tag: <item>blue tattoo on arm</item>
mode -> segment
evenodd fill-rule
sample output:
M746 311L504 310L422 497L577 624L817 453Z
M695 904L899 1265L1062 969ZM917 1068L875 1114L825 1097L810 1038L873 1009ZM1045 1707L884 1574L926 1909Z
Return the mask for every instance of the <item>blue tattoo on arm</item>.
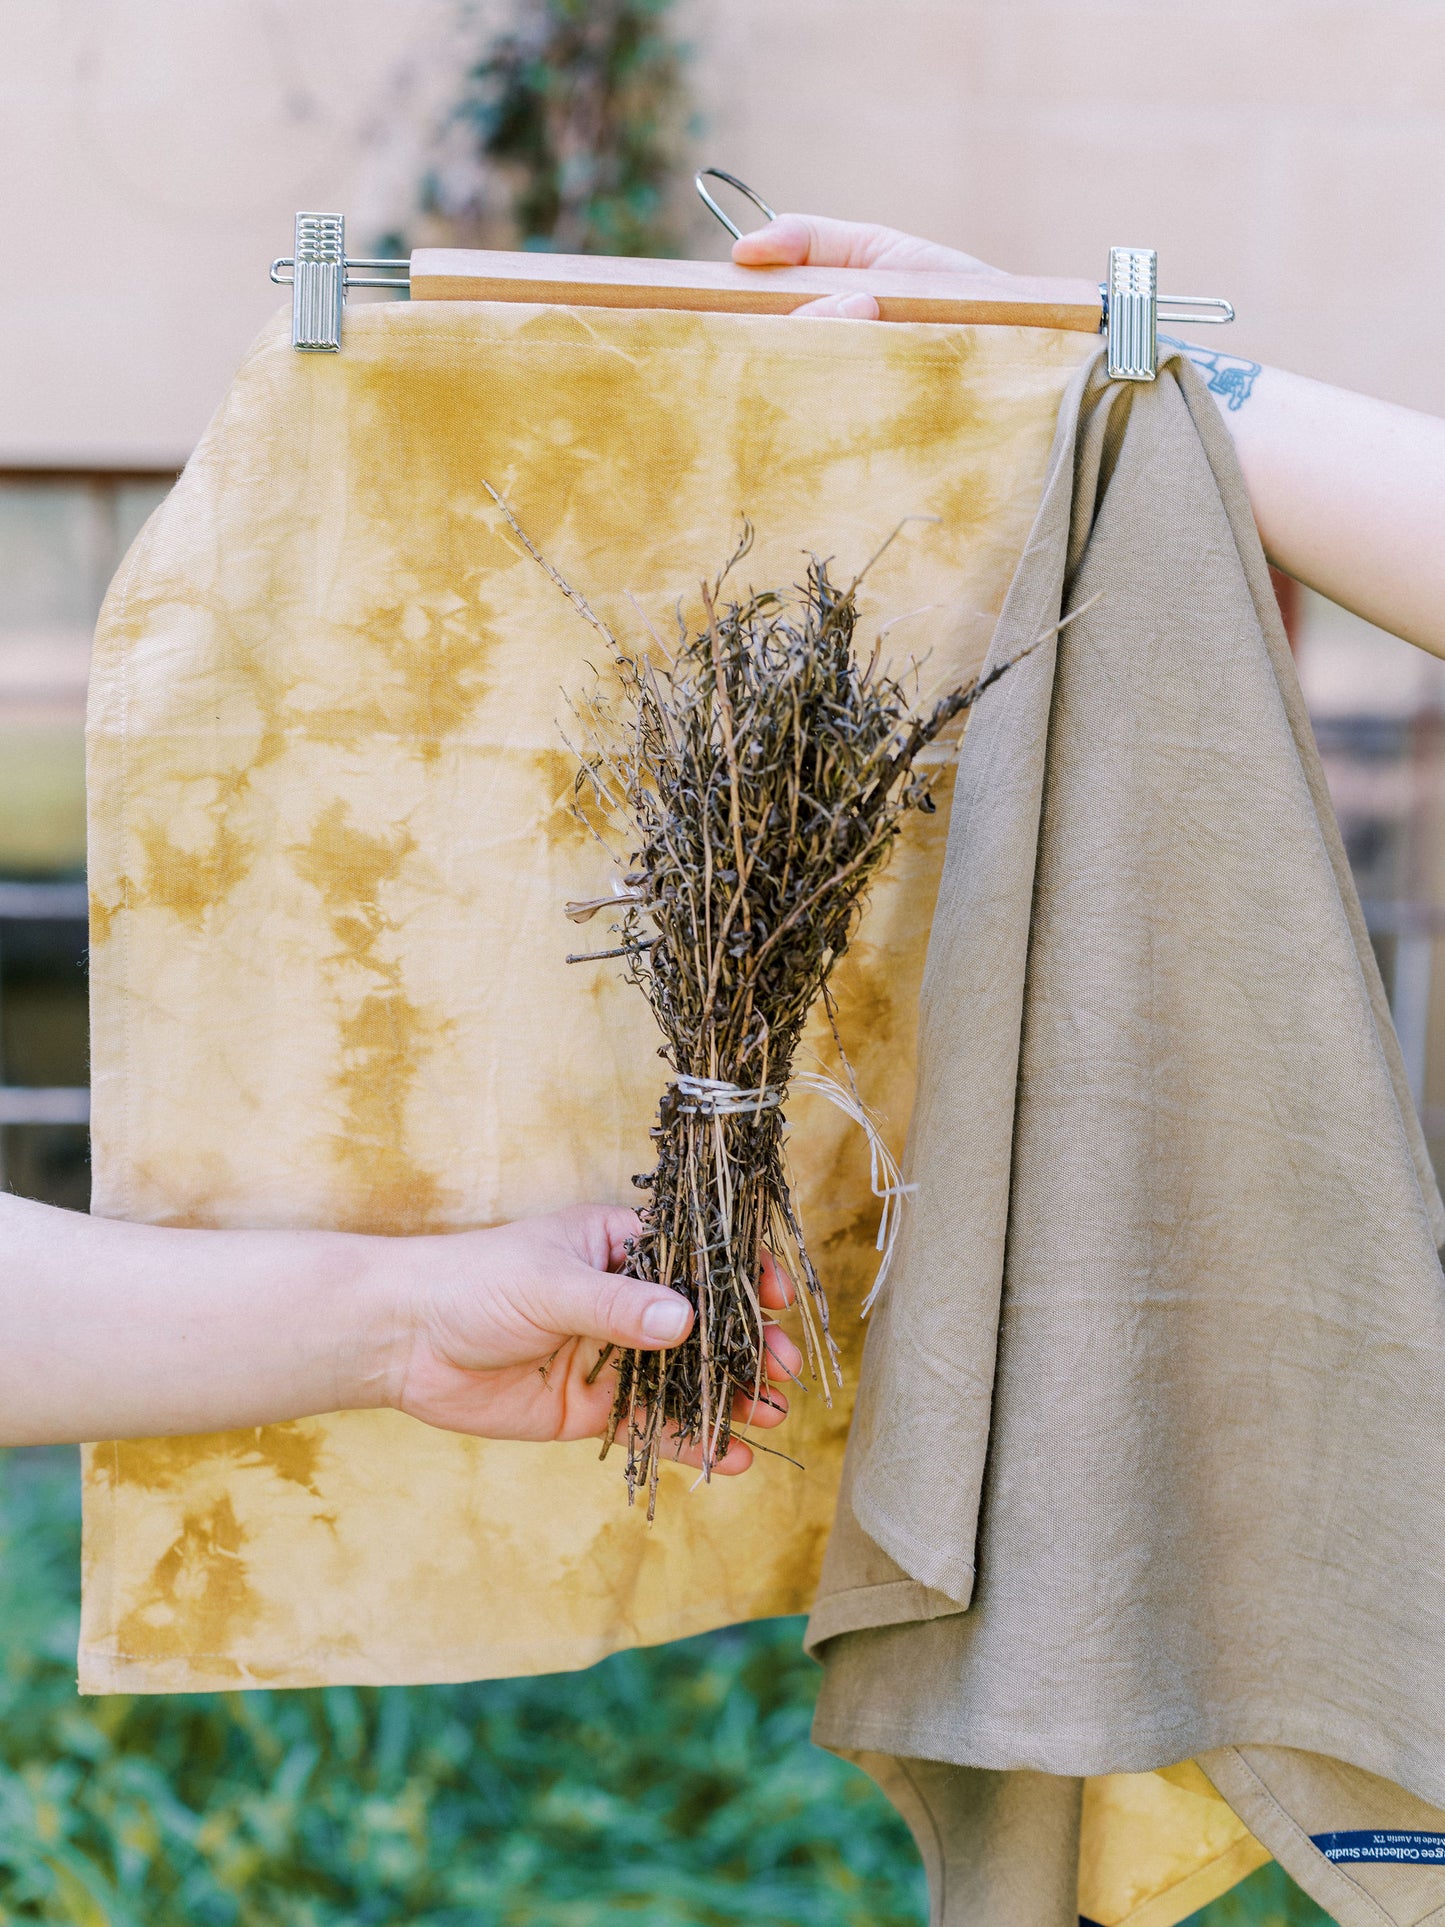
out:
M1206 377L1209 390L1224 398L1224 405L1236 412L1249 399L1255 379L1261 373L1261 364L1254 361L1204 349L1160 332L1158 340L1182 351Z

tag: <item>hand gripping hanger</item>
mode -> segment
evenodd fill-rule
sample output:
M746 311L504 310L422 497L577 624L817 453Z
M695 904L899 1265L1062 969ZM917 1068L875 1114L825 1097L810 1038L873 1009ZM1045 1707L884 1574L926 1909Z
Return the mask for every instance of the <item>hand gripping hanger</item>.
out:
M338 351L345 294L352 285L409 289L412 299L506 300L588 306L667 307L704 311L786 313L819 296L863 291L874 296L884 320L1032 325L1106 334L1110 378L1153 381L1157 373L1159 320L1215 326L1235 319L1231 303L1215 297L1160 297L1157 293L1157 256L1153 249L1111 248L1107 281L1097 284L980 272L909 272L801 267L742 268L728 263L423 248L406 260L346 257L341 214L297 213L295 255L272 262L271 280L293 286L292 347L309 353ZM703 184L709 176L738 190L770 220L774 213L748 185L720 169L707 168L694 177L699 196L736 239L741 232Z
M1109 377L1114 379L1153 380L1157 375L1157 325L1160 319L1188 324L1222 325L1235 319L1235 308L1224 298L1193 296L1160 297L1157 293L1157 251L1150 249L1115 247L1110 249L1108 279L1098 286L1102 304L1100 331L1107 335ZM751 202L770 221L777 218L774 210L742 180L718 167L701 169L694 178L699 197L736 241L743 234L703 183L709 177L727 184Z

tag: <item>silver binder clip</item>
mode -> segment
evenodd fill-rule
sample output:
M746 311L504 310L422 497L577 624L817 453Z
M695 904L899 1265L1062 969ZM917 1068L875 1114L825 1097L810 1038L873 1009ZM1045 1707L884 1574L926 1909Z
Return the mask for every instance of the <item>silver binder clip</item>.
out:
M342 315L347 290L354 285L406 289L409 285L409 262L392 258L352 258L345 255L345 217L338 213L298 212L295 218L294 256L275 259L270 266L271 281L293 287L292 348L307 352L337 352L341 344Z
M1110 379L1148 381L1156 379L1158 360L1158 322L1162 320L1188 324L1219 325L1233 321L1236 314L1231 304L1222 298L1191 296L1160 297L1157 293L1157 251L1152 249L1115 247L1110 249L1108 282L1101 284L1107 345L1107 369Z

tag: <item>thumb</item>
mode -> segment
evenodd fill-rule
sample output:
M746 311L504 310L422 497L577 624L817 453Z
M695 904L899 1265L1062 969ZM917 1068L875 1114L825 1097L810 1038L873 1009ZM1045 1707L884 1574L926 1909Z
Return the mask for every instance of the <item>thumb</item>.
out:
M537 1308L549 1329L633 1349L660 1350L680 1343L694 1322L691 1304L680 1294L658 1284L579 1266L558 1273L554 1288L546 1294L551 1302Z

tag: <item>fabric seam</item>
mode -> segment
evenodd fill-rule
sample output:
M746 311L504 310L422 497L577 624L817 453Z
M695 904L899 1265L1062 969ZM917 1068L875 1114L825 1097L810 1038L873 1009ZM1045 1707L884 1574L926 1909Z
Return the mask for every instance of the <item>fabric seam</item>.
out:
M132 1162L127 1152L131 1139L132 1081L130 1073L132 1038L130 911L132 886L123 843L129 821L131 684L131 648L123 647L120 664L120 776L117 821L113 827L121 860L120 899L117 907L121 914L119 971L122 995L120 1066L122 1088L119 1115L119 1131L123 1160L122 1215L130 1220L133 1208ZM110 1551L107 1574L105 1623L113 1628L116 1614L115 1574L120 1570L119 1508L116 1500L119 1484L119 1441L109 1441L112 1479L107 1497ZM121 582L116 611L117 626L122 629L129 607L132 582L143 552L149 551L150 538L138 540Z
M517 336L503 336L485 345L501 345L529 356L540 354L588 357L610 351L601 345L558 341L525 342ZM808 366L835 366L839 360L854 360L852 349L834 355L788 351L782 356L770 358ZM481 331L467 333L429 332L417 339L450 347L477 347L482 344ZM354 355L375 362L393 358L379 350L393 345L382 338L365 337L361 342L351 344ZM694 358L703 351L699 344L648 344L648 355ZM708 347L705 354L710 362L736 361L743 362L753 359L752 353L742 349ZM932 360L942 372L956 372L961 362L957 354L941 352L919 360ZM287 341L263 344L254 351L256 359L268 353L294 353ZM1046 361L1021 364L1047 374L1067 373ZM1030 330L1034 333L1073 334L1067 330ZM961 327L991 324L911 324ZM910 324L888 323L890 330Z
M925 1816L933 1840L938 1870L938 1886L936 1920L939 1927L945 1927L948 1901L948 1862L935 1815L905 1757L893 1756L896 1764L920 1805Z
M1247 1773L1271 1808L1280 1818L1294 1840L1306 1847L1346 1884L1375 1915L1383 1927L1401 1927L1379 1905L1374 1898L1348 1874L1342 1871L1340 1863L1327 1861L1314 1845L1310 1837L1282 1805L1272 1790L1245 1758L1237 1747L1229 1747L1229 1751L1243 1771Z

